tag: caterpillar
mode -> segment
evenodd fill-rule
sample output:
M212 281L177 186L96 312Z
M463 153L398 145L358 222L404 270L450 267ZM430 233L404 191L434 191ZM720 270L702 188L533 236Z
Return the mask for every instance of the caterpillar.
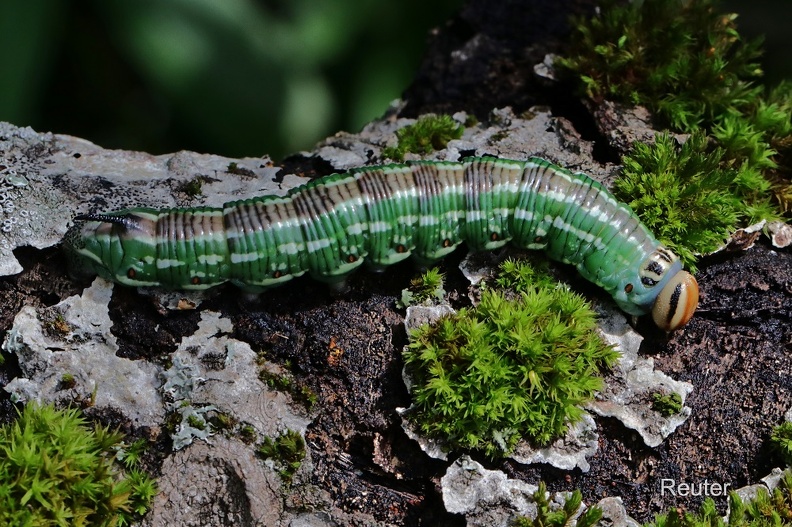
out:
M463 240L472 251L497 249L510 242L518 247L544 250L551 259L574 265L582 276L606 290L622 310L633 315L651 314L657 326L669 332L686 324L698 305L698 286L694 276L684 271L678 257L659 243L634 214L599 183L584 174L572 172L534 156L525 161L472 157L459 162L422 161L361 168L342 174L332 174L291 190L286 196L266 196L229 202L220 207L172 208L167 209L131 208L105 214L78 214L63 243L71 266L128 286L157 286L176 289L205 289L227 281L255 293L307 273L321 281L337 285L365 261L378 270L411 256L426 266L451 253Z

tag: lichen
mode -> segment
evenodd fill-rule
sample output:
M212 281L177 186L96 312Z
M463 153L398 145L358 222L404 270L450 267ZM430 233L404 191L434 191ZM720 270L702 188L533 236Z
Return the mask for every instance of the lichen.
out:
M199 371L196 366L182 361L179 356L175 356L171 367L163 373L166 381L161 389L170 397L168 408L172 416L169 420L174 450L178 450L191 444L195 438L206 440L214 431L205 414L216 409L213 405L194 406L191 399L195 383L202 379L198 376Z
M0 212L4 216L0 224L0 232L8 234L12 232L16 226L20 223L20 218L24 219L30 214L25 210L18 210L15 199L20 190L28 185L27 179L20 175L3 156L0 156Z

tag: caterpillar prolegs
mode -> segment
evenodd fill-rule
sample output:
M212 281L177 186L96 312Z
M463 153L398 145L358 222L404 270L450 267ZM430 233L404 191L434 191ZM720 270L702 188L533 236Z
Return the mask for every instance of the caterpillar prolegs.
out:
M619 202L602 185L581 173L573 173L538 157L520 161L485 158L469 158L460 162L423 161L362 168L343 174L333 174L293 189L285 196L265 196L226 203L223 207L172 208L168 209L132 208L105 214L79 215L64 242L73 266L125 285L191 289L204 289L228 281L248 290L261 290L307 273L317 279L336 284L365 261L375 267L389 266L410 256L427 265L449 254L464 240L471 250L493 250L510 242L519 247L545 250L550 258L574 265L585 278L606 289L623 311L637 316L651 312L658 326L670 332L688 322L699 303L696 278L684 271L676 255L661 245L625 204Z

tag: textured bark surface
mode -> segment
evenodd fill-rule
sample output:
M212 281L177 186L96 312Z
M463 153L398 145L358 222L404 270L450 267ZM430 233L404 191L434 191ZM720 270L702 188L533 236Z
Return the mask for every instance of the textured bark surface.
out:
M242 525L267 524L273 518L289 518L296 525L465 525L465 518L445 511L440 491L441 479L458 452L448 462L428 458L404 432L396 408L409 406L410 399L401 377L401 351L407 340L397 300L414 271L404 264L383 275L357 273L343 297L332 297L323 285L304 278L268 293L253 303L240 301L238 292L228 286L206 300L197 311L165 311L152 300L131 289L115 287L108 310L120 357L163 365L200 324L202 311L216 311L233 323L228 337L245 343L274 365L290 372L293 385L317 395L317 406L296 412L310 422L304 430L310 462L296 474L293 486L281 486L277 477L235 439L221 439L212 449L200 442L193 448L171 456L168 435L152 429L138 430L119 413L86 409L90 416L139 437L145 435L155 444L146 461L171 494L192 479L202 484L180 502L213 519L207 526L233 520ZM755 247L743 253L725 253L704 259L697 277L702 291L701 308L687 327L668 338L642 320L637 328L645 338L642 354L654 358L657 368L695 387L686 404L694 410L690 419L659 447L651 448L615 419L597 418L600 450L589 459L591 471L564 471L543 465L525 466L512 461L493 462L473 453L472 457L488 468L534 485L542 478L551 490L581 489L588 504L610 496L621 496L631 517L644 522L667 507L694 507L704 498L660 496L661 478L693 483L706 480L738 487L756 482L777 464L764 442L792 405L792 253L772 250L764 240ZM541 1L497 2L471 0L459 15L431 36L425 60L406 94L400 118L431 112L468 112L487 122L495 108L511 106L517 115L536 105L548 106L556 118L546 126L551 137L576 155L593 156L589 166L603 176L633 140L651 138L650 116L614 107L588 109L567 86L551 84L534 74L534 66L562 47L570 13L590 12L593 1ZM14 250L23 272L0 280L0 338L5 336L23 305L46 308L84 289L66 276L63 256L56 248ZM372 150L342 134L319 145L316 158L297 156L286 160L284 172L318 177L346 166L326 162L327 152L347 149L351 165L365 160ZM467 286L456 265L463 255L457 253L446 261L452 303L467 304ZM601 293L565 268L559 272L586 295L603 297ZM11 355L0 369L0 387L21 374ZM0 394L0 421L10 421L16 415L7 395ZM155 517L178 522L179 511L163 502ZM483 153L515 152L507 137ZM548 143L523 144L518 151L542 155ZM250 496L256 484L269 489L261 495ZM217 366L204 356L208 372ZM715 501L723 511L725 499Z

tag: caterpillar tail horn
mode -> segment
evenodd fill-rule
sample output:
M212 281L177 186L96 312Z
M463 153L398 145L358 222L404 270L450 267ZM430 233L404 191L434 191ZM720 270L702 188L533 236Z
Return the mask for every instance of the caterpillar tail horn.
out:
M127 229L133 229L138 227L138 223L133 216L128 214L120 215L113 215L89 213L87 214L82 214L75 217L75 221L95 221L113 224L121 226Z

